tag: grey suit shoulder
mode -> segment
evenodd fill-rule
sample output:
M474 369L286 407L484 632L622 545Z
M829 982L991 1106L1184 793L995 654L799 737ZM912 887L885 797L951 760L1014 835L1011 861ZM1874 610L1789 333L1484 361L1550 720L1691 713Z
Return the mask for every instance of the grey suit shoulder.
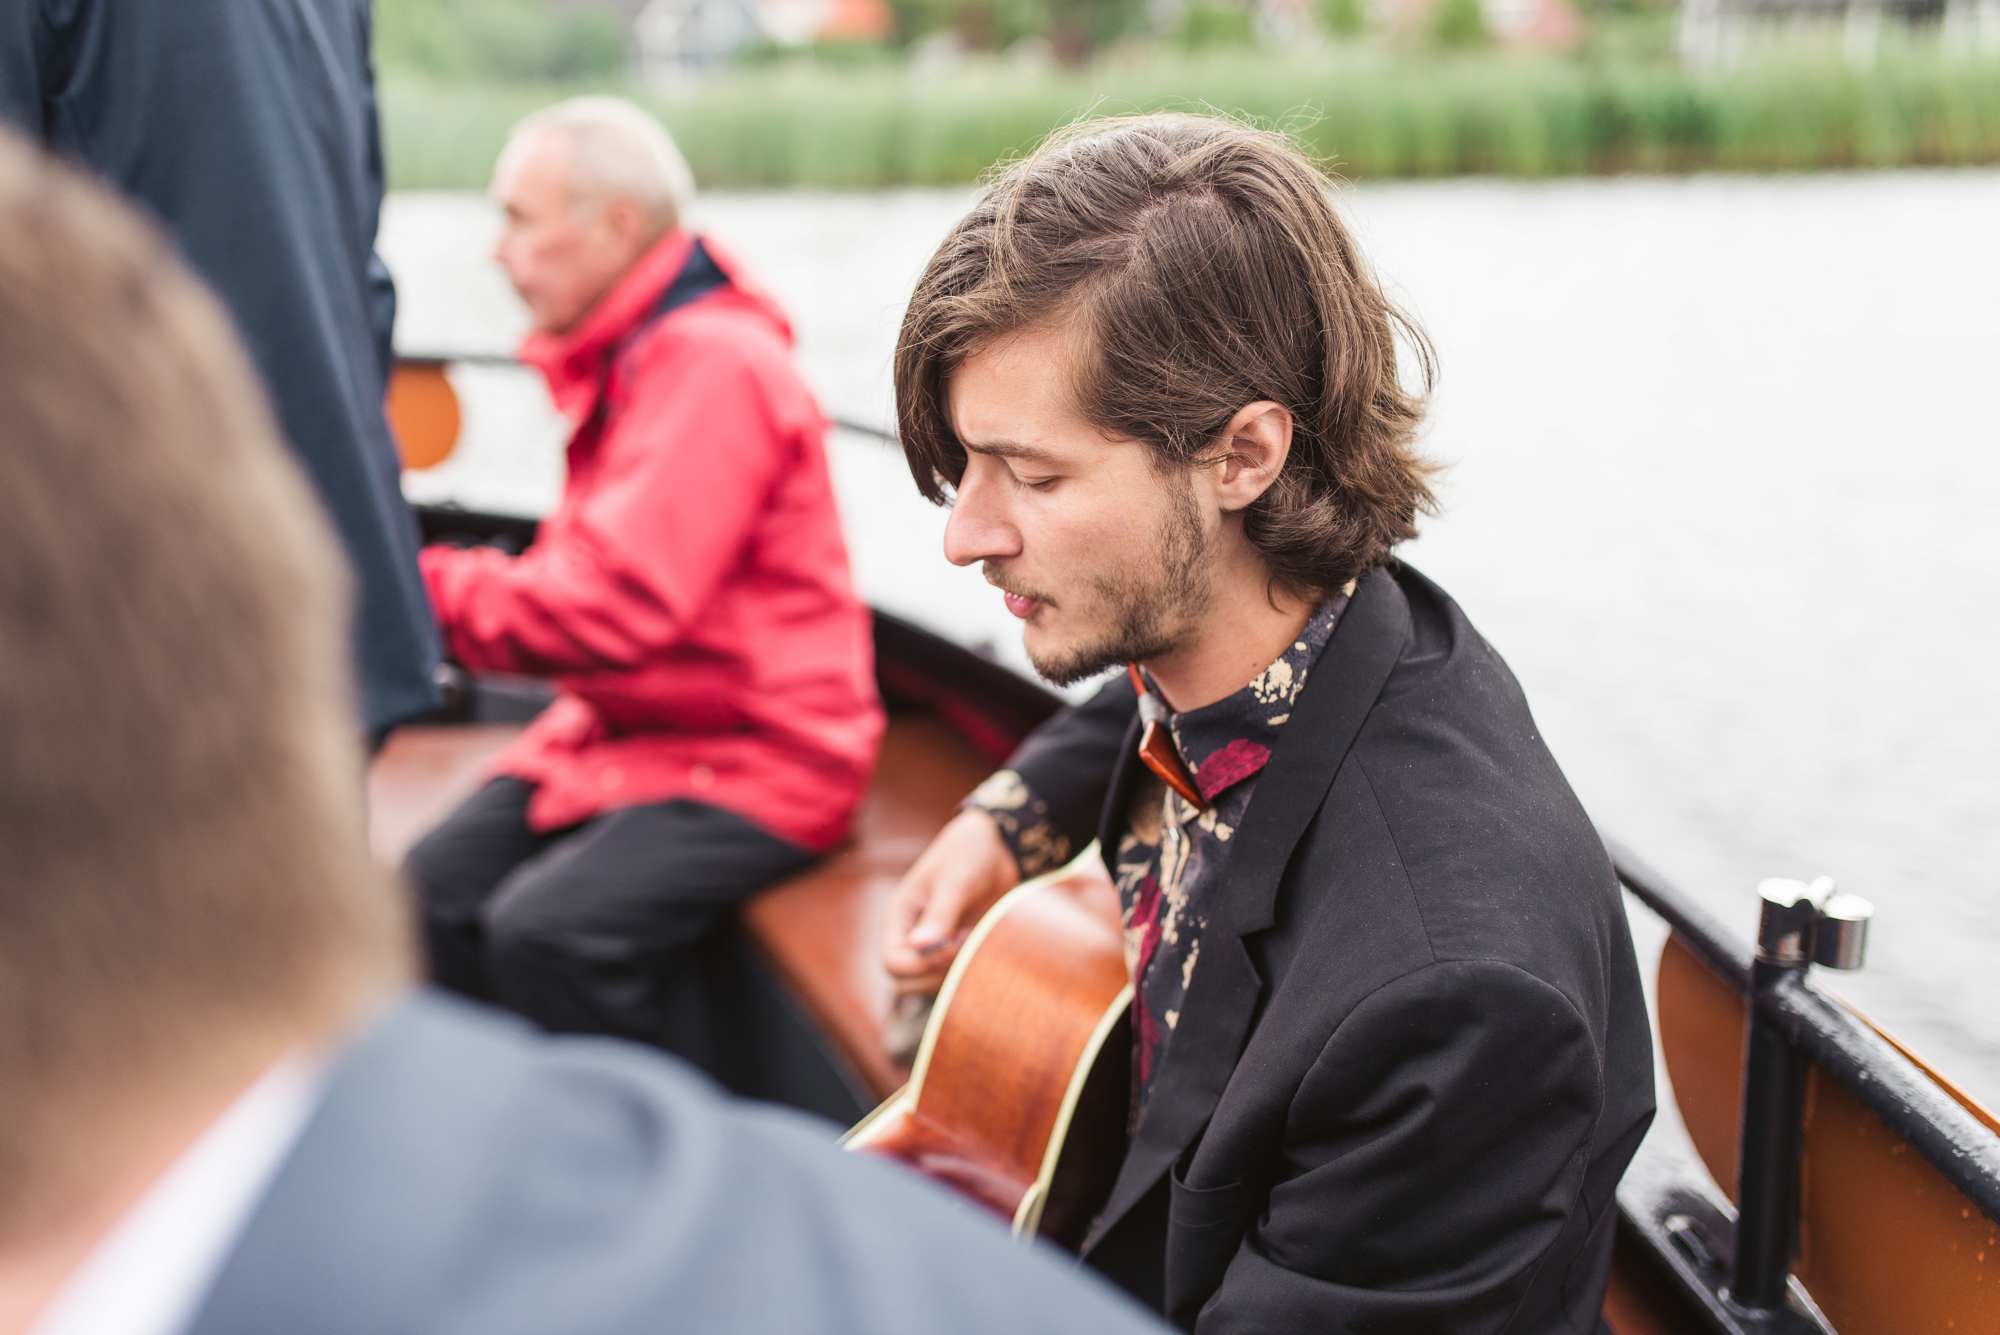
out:
M442 999L419 997L400 1003L340 1060L325 1097L211 1288L189 1335L344 1335L379 1331L607 1335L674 1330L769 1332L1156 1331L1148 1316L1061 1255L1015 1244L997 1223L897 1169L837 1153L828 1127L788 1113L732 1102L665 1058L611 1041L554 1039Z

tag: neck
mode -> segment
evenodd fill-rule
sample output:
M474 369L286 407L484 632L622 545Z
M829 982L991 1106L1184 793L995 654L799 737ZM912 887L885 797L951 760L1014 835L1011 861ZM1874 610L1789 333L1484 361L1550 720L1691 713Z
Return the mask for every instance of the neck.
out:
M1252 562L1251 567L1216 580L1208 609L1192 637L1174 651L1143 662L1168 706L1177 713L1202 708L1235 693L1268 667L1296 640L1318 602L1315 596L1301 596L1274 585L1262 562Z
M52 1178L29 1185L28 1194L9 1201L0 1236L0 1335L30 1331L75 1275L149 1191L253 1083L296 1045L286 1041L242 1045L203 1066L193 1078L141 1080L145 1095L124 1089L115 1099L94 1097L80 1106L101 1108L101 1114L78 1113L51 1131L76 1148L65 1154L59 1145L43 1162L55 1168Z

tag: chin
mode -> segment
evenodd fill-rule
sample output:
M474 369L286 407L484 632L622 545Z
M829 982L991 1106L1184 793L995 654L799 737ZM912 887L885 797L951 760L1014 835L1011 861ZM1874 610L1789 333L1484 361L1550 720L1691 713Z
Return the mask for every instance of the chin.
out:
M1043 636L1040 643L1032 628L1023 637L1023 647L1036 673L1052 684L1061 687L1068 686L1095 676L1123 662L1123 658L1107 652L1103 646L1048 644Z

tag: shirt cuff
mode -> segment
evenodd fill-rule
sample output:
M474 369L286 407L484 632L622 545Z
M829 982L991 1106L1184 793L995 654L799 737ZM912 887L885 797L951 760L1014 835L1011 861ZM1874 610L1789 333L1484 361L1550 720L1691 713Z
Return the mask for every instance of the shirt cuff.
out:
M961 809L979 810L993 818L1024 879L1037 876L1066 864L1072 857L1071 841L1052 819L1048 803L1034 792L1017 771L1005 768L989 776L961 805Z

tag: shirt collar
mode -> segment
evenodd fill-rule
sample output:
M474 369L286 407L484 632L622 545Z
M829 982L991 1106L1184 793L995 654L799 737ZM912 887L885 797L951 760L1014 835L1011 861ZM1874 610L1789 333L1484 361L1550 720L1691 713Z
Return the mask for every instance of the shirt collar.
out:
M1178 751L1204 801L1212 803L1219 794L1261 772L1304 686L1308 673L1327 644L1352 592L1353 584L1326 597L1314 610L1291 645L1244 687L1218 701L1196 709L1168 715L1168 725Z
M166 1335L183 1329L316 1105L327 1073L324 1058L295 1054L272 1067L230 1105L125 1215L72 1276L32 1329L32 1335Z

